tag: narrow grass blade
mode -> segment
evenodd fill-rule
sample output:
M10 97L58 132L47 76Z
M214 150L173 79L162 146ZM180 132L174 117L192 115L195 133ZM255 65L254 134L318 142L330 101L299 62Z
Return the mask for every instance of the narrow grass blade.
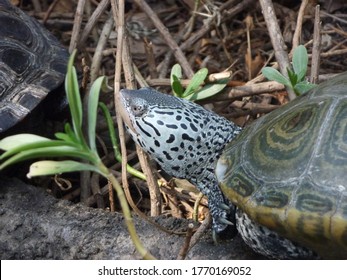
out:
M76 147L75 143L70 143L65 141L57 140L50 140L48 139L47 141L33 142L29 142L12 148L8 150L0 156L0 160L2 160L9 157L19 153L21 152L28 151L40 148L63 147L61 148L63 148L67 146Z
M90 152L79 149L74 147L68 146L60 146L58 147L52 147L38 148L25 151L16 154L5 161L0 165L0 170L1 170L8 166L22 161L34 159L38 158L57 157L71 157L83 159L89 161L94 164L97 160Z
M55 161L43 160L45 161L40 161L33 163L30 167L29 172L27 175L28 179L37 176L43 176L50 175L59 174L67 172L86 171L91 171L99 173L104 176L106 175L104 174L103 174L93 165L88 164L70 160L62 161Z
M38 143L44 142L51 141L50 139L40 136L32 134L16 134L18 135L9 136L1 140L0 141L0 149L6 151L17 148L18 147L26 144L35 143L40 144Z
M76 70L73 65L76 53L76 49L71 55L69 59L66 78L65 81L65 88L72 118L73 127L76 135L80 141L83 141L82 130L82 104L80 96L78 81L77 77Z
M97 112L99 97L101 89L102 86L105 81L105 77L99 77L99 78L95 80L90 90L89 98L88 99L88 131L89 145L90 149L96 153L97 153L95 140L96 138L95 132L96 130Z

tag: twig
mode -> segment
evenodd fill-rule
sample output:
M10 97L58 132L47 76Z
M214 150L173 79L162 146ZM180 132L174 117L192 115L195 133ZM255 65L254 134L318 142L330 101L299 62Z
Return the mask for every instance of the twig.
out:
M323 58L332 57L338 55L343 55L347 53L347 49L341 49L339 50L330 51L322 53L321 53L320 57ZM311 57L310 54L309 57Z
M120 98L119 94L121 77L122 55L123 48L124 42L123 40L125 24L124 23L124 0L117 1L118 5L112 0L111 2L114 19L117 25L117 47L115 71L114 88L115 93L114 97L115 101L116 111L119 112L118 108L120 103ZM128 185L126 170L127 161L126 156L126 149L124 141L124 134L123 123L120 115L117 113L117 123L119 131L122 155L122 180L123 188ZM148 249L143 248L142 256L145 256L152 259L155 258L146 250ZM130 221L128 227L133 226L131 219L129 217ZM114 180L116 182L112 182L113 186L118 183L115 178ZM132 236L135 245L134 239L138 239L137 235L134 237Z
M102 59L102 51L104 50L114 25L114 22L112 14L111 14L105 23L99 38L99 40L92 60L90 73L91 77L91 82L95 81L97 77L98 77Z
M271 81L267 82L260 83L234 87L226 93L222 93L214 97L214 101L232 100L235 99L243 97L256 95L273 92L282 91L285 89L283 85L277 82Z
M45 25L50 15L54 9L56 5L57 5L60 0L53 0L55 1L51 3L48 9L45 14L44 18L43 19L43 24Z
M34 7L35 12L42 12L42 9L41 4L39 0L32 0L32 3Z
M77 45L79 38L81 27L83 17L83 13L86 1L87 0L79 0L78 3L75 15L73 28L72 31L71 39L69 48L69 52L72 53L72 52L77 46Z
M127 88L134 89L135 87L135 83L134 74L132 68L132 62L129 47L127 43L126 36L124 29L124 22L118 22L117 27L118 31L117 50L117 63L122 62L124 70L126 80ZM161 210L161 204L160 193L159 188L150 168L148 164L148 161L140 149L139 151L137 146L137 148L139 157L142 169L146 176L148 184L151 197L151 214L155 216L159 215ZM126 156L126 148L124 138L124 132L123 123L120 115L117 113L117 122L121 146L122 159L122 180L123 186L126 191L126 193L131 194L128 191L128 185L126 173L126 165L127 161ZM120 80L117 80L117 86L115 83L115 104L117 108L120 103L119 91L120 87ZM120 40L122 43L122 53L120 58L119 56L119 46L118 44ZM132 201L131 197L128 197L129 203L133 202ZM114 10L115 5L111 1L112 5L112 9ZM120 28L119 24L123 24L121 31ZM120 110L115 109L118 113ZM119 18L123 16L118 15ZM134 203L133 206L137 208ZM119 79L120 79L120 72L119 74Z
M153 51L153 46L152 42L148 41L148 39L146 38L144 38L145 49L150 75L151 78L155 78L158 77L158 73L156 68L154 52Z
M164 39L169 47L173 52L177 60L180 64L187 77L192 77L194 73L187 59L180 48L167 29L156 14L144 0L134 0L137 4L147 15L150 18L157 29L162 35Z
M147 182L149 190L151 206L151 216L156 216L160 215L161 211L161 199L159 187L156 179L149 165L148 159L146 155L140 147L136 145L137 152L142 169L146 177ZM127 88L131 89L135 89L135 81L132 61L128 42L126 34L124 34L123 39L123 50L122 59L126 82ZM122 150L122 155L126 154L125 143L124 145L124 150ZM122 126L119 131L124 131L123 126ZM129 199L130 197L130 191L129 193ZM124 134L124 132L121 133Z
M308 0L302 0L298 14L297 19L297 21L295 31L293 36L292 45L292 51L291 51L292 53L294 49L299 46L300 38L301 38L302 28L303 19L305 14L305 9L308 3Z
M106 10L110 3L110 0L102 0L98 5L91 16L86 24L84 29L81 34L80 39L78 43L78 47L83 46L87 39L91 31L97 22L100 17L104 12Z
M280 29L277 20L275 13L273 4L271 0L259 0L260 4L262 8L263 14L269 33L270 38L275 52L275 56L277 61L279 65L280 71L285 77L288 77L287 69L292 69L286 49L287 49ZM286 89L288 93L290 100L294 100L296 96L293 90L288 87Z
M181 260L185 259L187 254L189 250L189 247L192 236L193 236L194 224L190 223L191 224L188 224L187 234L186 235L183 246L182 247L179 252L177 259L177 260Z
M183 51L191 47L192 46L207 33L211 30L214 25L203 25L200 29L187 40L180 45L180 49ZM226 11L226 15L225 16L228 20L238 14L242 11L249 8L253 3L257 1L253 0L245 0L240 3L236 5L231 9L228 11ZM220 13L229 7L230 2L227 2L220 7ZM213 18L210 19L213 20Z
M192 237L190 241L189 248L186 253L187 254L199 240L203 234L208 228L210 225L212 221L212 217L211 217L210 213L208 213L205 219L197 230Z
M321 31L320 11L320 7L318 4L315 8L315 19L314 24L313 43L312 52L311 67L311 71L310 82L315 84L319 83L319 75L320 61L321 41Z
M96 173L93 173L90 178L90 182L92 193L95 198L96 202L98 208L103 209L105 209L105 205L103 196L101 192L101 189L99 184L100 180L100 175ZM111 205L111 209L112 209L112 204L109 205ZM114 204L113 206L113 210L114 209ZM86 198L85 203L87 200ZM114 210L113 211L111 210L113 212L114 212Z

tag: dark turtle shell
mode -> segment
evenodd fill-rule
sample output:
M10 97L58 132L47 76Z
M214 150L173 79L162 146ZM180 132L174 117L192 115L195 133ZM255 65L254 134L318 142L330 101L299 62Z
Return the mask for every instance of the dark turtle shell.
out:
M228 144L218 162L216 172L224 194L235 204L249 215L251 219L289 239L312 249L322 256L328 258L347 258L347 72L319 85L311 91L260 119L245 129L235 140Z
M0 132L4 131L23 119L50 91L54 89L62 83L65 77L68 54L67 50L63 48L57 40L35 20L27 15L18 8L13 6L6 0L0 0Z

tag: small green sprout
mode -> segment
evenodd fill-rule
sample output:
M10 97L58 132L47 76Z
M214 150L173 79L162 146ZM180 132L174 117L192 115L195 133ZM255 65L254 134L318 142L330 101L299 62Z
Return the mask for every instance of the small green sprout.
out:
M204 99L212 96L218 93L223 90L226 86L230 78L221 79L213 83L204 85L203 84L208 75L208 71L207 68L203 68L196 72L188 85L184 91L183 87L181 83L182 75L182 70L180 64L175 64L172 69L170 75L171 85L174 95L183 98L193 101Z
M302 45L301 45L294 49L292 63L293 67L293 71L287 68L288 78L284 76L277 70L271 67L265 67L262 69L262 73L267 79L271 80L276 81L290 88L294 91L296 95L301 95L305 93L309 90L315 87L317 85L309 83L306 79L306 75L308 62L308 56L306 48Z

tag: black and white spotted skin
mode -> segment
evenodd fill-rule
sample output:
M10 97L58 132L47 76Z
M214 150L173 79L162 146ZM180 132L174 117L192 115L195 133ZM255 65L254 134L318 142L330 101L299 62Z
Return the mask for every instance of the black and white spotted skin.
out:
M213 230L218 234L231 224L228 220L228 205L220 189L214 172L215 162L226 144L232 140L241 130L238 126L212 112L206 110L200 106L186 100L160 93L150 88L145 88L138 90L128 90L124 89L120 91L122 105L121 114L133 139L137 143L160 164L161 168L170 175L179 178L185 178L198 187L200 191L208 197L210 211L213 218Z
M235 227L241 235L246 244L259 253L272 258L312 258L318 258L314 252L280 236L275 232L251 220L246 213L232 205L224 196L218 184L217 176L221 171L221 167L216 167L216 162L225 146L240 133L241 128L221 117L189 101L160 93L150 88L144 88L139 90L128 90L124 89L120 91L121 101L120 112L133 139L137 143L155 159L167 173L178 178L185 178L198 187L200 191L208 197L210 211L213 218L213 232L217 238L222 234L231 236L235 234ZM234 222L232 226L230 221Z

